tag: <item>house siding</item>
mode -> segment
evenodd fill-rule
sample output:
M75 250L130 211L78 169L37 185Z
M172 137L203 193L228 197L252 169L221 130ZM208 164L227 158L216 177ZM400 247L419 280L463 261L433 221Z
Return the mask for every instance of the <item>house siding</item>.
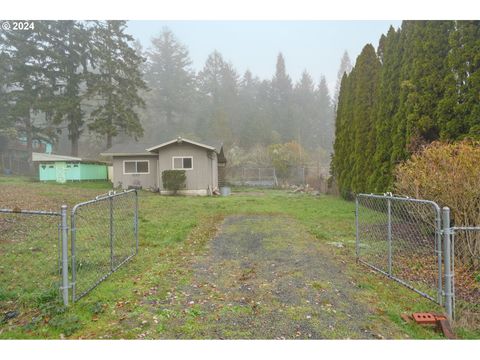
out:
M144 188L158 188L157 156L145 156L140 155L136 156L129 156L113 157L113 177L112 182L115 187L121 187L126 190L130 186L141 186ZM123 174L123 164L125 160L149 160L149 174Z
M186 190L205 190L209 187L218 187L218 170L216 164L216 153L194 145L186 143L174 143L163 148L159 149L158 160L159 165L158 170L159 181L161 190L165 190L161 180L162 172L166 170L173 170L172 158L178 156L193 157L193 170L186 170Z

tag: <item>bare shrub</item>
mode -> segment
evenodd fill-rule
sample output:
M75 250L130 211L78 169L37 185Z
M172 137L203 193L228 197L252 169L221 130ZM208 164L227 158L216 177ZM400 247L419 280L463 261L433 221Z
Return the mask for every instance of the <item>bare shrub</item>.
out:
M422 199L434 200L441 206L450 206L453 223L457 226L480 226L480 142L465 140L457 143L450 143L434 142L424 147L422 151L415 154L407 161L397 166L395 173L395 191L400 194ZM469 237L456 237L456 247L458 259L465 264L476 264L480 256L480 239Z

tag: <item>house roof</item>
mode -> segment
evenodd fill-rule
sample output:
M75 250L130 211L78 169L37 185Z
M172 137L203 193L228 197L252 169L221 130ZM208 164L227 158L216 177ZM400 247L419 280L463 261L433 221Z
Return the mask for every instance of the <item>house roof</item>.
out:
M215 151L222 148L222 145L217 147L201 143L181 137L178 137L174 139L160 144L145 143L135 142L124 144L118 144L114 145L109 149L105 151L100 154L102 156L137 156L139 155L146 156L150 155L151 156L155 155L159 149L170 145L176 143L187 143L204 148L208 150Z
M32 161L35 162L43 162L62 161L82 161L82 159L81 158L62 155L50 154L33 152L32 155Z
M93 159L88 159L82 158L63 155L51 154L32 152L32 162L54 162L59 161L66 162L64 161L71 162L79 162L93 164L100 164L104 165L109 163L108 162L100 161Z
M180 144L183 143L187 143L214 151L215 151L215 147L197 142L187 139L181 137L177 137L177 138L164 143L147 148L146 150L150 152L155 151L163 147L176 143Z
M136 142L124 144L118 144L114 145L109 149L99 155L106 156L122 156L143 155L154 155L145 149L150 148L153 144L142 143Z

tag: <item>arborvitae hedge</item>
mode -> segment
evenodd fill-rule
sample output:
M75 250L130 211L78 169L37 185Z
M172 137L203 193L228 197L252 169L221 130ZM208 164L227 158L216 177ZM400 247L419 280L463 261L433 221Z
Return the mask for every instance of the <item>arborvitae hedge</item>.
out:
M465 138L480 138L480 21L404 21L400 29L390 28L386 35L382 35L376 53L371 43L365 46L350 74L344 76L340 90L336 118L336 135L332 169L343 196L348 197L353 193L391 191L393 184L393 172L396 165L407 159L423 145L436 140L453 140Z

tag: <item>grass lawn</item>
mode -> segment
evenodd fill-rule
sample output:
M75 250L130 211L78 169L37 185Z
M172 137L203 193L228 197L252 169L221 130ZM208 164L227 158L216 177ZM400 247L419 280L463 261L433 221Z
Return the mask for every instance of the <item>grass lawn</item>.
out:
M240 307L220 306L209 314L195 304L190 306L163 306L165 298L174 298L177 304L189 297L178 289L196 285L192 263L204 254L223 220L230 215L266 215L286 217L293 220L291 226L298 234L307 233L330 252L334 262L343 269L360 303L369 309L369 330L382 336L383 329L389 329L388 338L443 338L436 331L402 321L400 314L421 311L440 311L437 306L405 288L355 263L354 204L335 197L292 194L278 190L236 189L231 197L169 197L140 191L139 207L140 235L139 254L88 295L67 309L39 300L34 311L25 311L21 324L16 324L14 319L0 324L0 338L122 338L126 339L147 338L206 338L205 329L225 313L250 311ZM14 207L56 210L63 203L73 206L76 202L87 200L110 189L110 184L101 182L88 183L50 184L31 182L26 179L0 177L0 207ZM473 332L458 328L459 337L480 338L480 331ZM344 338L345 334L332 332L331 338ZM320 282L314 286L321 289L324 285Z

